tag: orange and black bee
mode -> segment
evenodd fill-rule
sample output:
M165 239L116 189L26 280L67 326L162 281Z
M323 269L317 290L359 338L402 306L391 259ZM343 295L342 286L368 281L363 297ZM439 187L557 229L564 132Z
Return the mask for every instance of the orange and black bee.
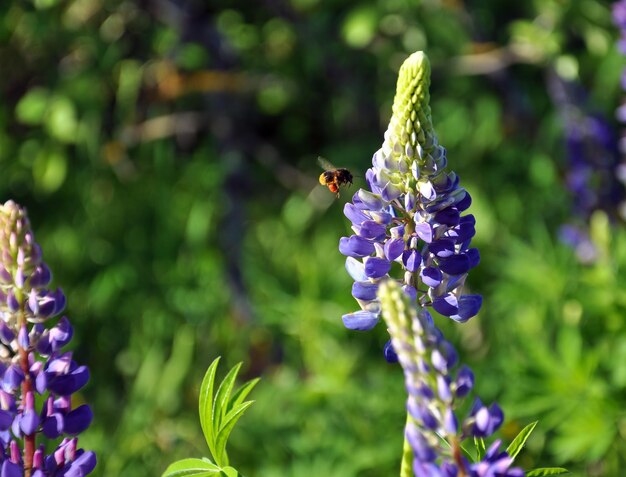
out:
M330 191L336 194L337 198L341 197L339 191L340 186L345 185L352 184L353 180L353 175L348 169L342 168L336 168L322 157L318 157L318 161L324 171L319 177L319 181L321 185L327 186Z

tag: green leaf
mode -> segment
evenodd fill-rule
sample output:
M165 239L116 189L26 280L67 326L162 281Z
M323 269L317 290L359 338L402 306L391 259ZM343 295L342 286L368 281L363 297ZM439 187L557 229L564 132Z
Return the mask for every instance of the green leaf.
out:
M534 421L521 430L515 438L507 448L507 453L514 459L519 453L522 449L526 441L537 425L538 421Z
M563 468L555 467L553 468L539 468L531 470L526 473L526 477L535 477L548 476L568 474L571 473L567 469Z
M228 402L238 373L241 367L242 363L239 363L233 367L222 381L217 391L215 399L213 403L213 430L216 435L222 426L221 422L227 411ZM218 464L221 464L217 458Z
M201 426L208 446L213 456L215 456L215 450L213 445L214 441L212 407L214 383L217 367L221 357L217 357L209 367L205 375L201 385L199 400L199 414Z
M50 97L48 91L42 88L33 88L26 93L17 103L15 113L17 118L21 123L29 125L35 125L39 124L43 121L48 105Z
M241 386L233 395L228 404L227 409L227 414L242 403L255 386L260 380L260 378L254 378Z
M218 455L214 456L217 462L228 462L228 459L226 451L226 444L230 434L236 423L248 407L252 405L254 401L248 401L243 403L233 410L225 417L224 422L218 433L215 445Z
M226 467L222 469L223 473L226 477L243 477L237 470L232 467Z
M485 442L483 438L479 437L474 437L474 441L476 448L476 462L477 462L481 461L483 456L484 456L486 449Z
M221 474L222 470L217 466L207 459L188 458L172 463L165 471L162 475L162 477L185 477L189 476L200 477L215 477Z

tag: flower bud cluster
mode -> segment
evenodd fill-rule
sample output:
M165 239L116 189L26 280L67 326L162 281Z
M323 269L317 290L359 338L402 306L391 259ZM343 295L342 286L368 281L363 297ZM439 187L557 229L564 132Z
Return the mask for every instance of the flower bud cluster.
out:
M458 365L458 356L454 348L443 336L426 309L410 301L397 282L388 279L379 285L379 293L383 317L390 333L393 348L403 369L408 396L407 405L408 417L405 434L413 452L413 470L416 477L459 477L464 476L483 477L495 475L503 477L521 477L525 473L519 468L510 468L513 460L507 453L498 451L500 443L496 441L490 448L481 462L470 464L461 452L460 442L469 437L490 437L499 427L505 418L497 403L487 407L477 399L465 419L459 419L458 408L473 388L474 378L472 371L467 367Z
M72 395L81 389L89 380L89 372L86 366L79 365L73 360L72 352L62 350L71 340L73 332L69 319L64 316L55 321L65 307L65 296L60 289L52 290L48 288L51 281L51 272L42 259L41 249L35 241L25 210L11 200L0 206L0 453L0 475L41 477L46 476L86 476L95 468L96 460L95 453L77 448L77 435L89 427L93 413L88 405L72 406ZM43 442L37 447L37 438L52 440L63 438L54 451L47 455Z
M344 214L352 223L353 236L340 238L339 251L347 256L346 267L354 282L352 293L362 310L342 316L345 326L351 329L369 330L378 322L381 308L376 292L381 280L394 276L402 283L405 292L422 307L431 306L438 312L460 322L465 322L480 310L482 296L463 294L462 290L468 271L480 262L478 250L469 246L475 232L473 215L460 216L471 204L471 197L459 184L459 177L453 172L446 172L446 150L439 144L432 125L429 103L430 66L427 57L420 51L406 59L400 70L392 116L381 148L373 155L372 166L365 175L369 190L360 189L344 209Z

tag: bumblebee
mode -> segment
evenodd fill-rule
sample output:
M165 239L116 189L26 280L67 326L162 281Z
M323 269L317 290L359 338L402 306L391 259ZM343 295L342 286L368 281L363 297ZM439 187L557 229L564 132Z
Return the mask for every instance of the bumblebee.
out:
M342 168L336 168L322 157L318 157L318 161L324 171L319 177L320 185L327 186L330 191L336 194L337 198L340 198L339 188L343 185L352 185L353 179L353 175L348 169Z

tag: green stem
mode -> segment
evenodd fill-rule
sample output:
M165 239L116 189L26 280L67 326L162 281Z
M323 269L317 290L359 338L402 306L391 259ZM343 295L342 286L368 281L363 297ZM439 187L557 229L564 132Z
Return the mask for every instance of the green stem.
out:
M403 453L400 472L400 477L413 477L412 467L413 455L412 449L405 435L403 449ZM409 422L410 416L407 415L407 423Z

